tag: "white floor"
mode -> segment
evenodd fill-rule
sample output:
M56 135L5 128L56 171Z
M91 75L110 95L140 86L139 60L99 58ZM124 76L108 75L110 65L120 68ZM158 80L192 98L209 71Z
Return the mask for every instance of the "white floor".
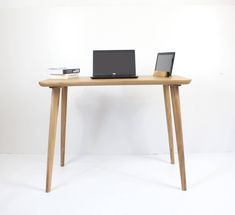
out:
M15 214L20 215L74 215L150 215L154 214L185 215L220 214L235 215L235 154L229 153L227 154L195 154L187 155L186 159L186 163L188 190L185 192L180 190L180 178L178 165L170 165L168 155L128 156L84 156L67 158L66 166L62 169L59 165L59 158L56 156L53 174L53 184L51 193L44 193L45 181L46 156L6 155L0 155L0 215L11 215Z

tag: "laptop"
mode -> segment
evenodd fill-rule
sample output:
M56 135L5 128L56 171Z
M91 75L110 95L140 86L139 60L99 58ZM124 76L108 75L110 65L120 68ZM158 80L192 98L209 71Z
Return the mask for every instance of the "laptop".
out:
M165 52L161 53L158 53L157 58L156 64L155 67L155 71L163 71L167 72L168 76L168 77L172 75L173 63L174 65L175 52Z
M135 50L94 50L93 53L93 75L92 79L117 78L137 78L136 74L135 57Z

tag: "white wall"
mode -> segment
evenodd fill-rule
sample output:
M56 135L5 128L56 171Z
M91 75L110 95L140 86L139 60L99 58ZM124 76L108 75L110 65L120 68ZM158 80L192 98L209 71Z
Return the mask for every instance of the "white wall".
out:
M234 82L235 74L235 42L235 6L218 4L177 6L155 4L106 5L97 5L70 7L32 7L12 8L11 1L5 1L0 10L0 71L1 75L0 92L1 103L0 108L0 153L45 153L47 149L47 142L49 115L50 89L39 87L38 81L47 77L47 68L59 66L80 66L82 75L92 75L92 49L136 49L137 71L138 75L151 75L154 69L157 52L164 51L177 51L173 73L192 78L192 85L181 87L181 97L185 146L187 152L222 152L235 150L235 86ZM162 88L157 86L127 86L125 87L79 87L69 89L68 116L67 149L68 153L163 153L168 152L168 148Z

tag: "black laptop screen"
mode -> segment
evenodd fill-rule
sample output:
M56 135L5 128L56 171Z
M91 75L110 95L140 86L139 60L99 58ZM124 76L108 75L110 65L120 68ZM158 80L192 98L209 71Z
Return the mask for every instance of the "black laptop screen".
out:
M133 50L102 50L97 51L93 51L93 76L131 76L136 74L135 71L135 51Z

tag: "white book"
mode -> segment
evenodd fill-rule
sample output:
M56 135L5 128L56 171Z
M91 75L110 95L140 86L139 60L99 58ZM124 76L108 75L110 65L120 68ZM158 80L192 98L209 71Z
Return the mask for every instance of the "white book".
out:
M80 71L80 69L78 68L69 68L63 67L60 67L56 68L48 68L49 74L59 74L57 75L62 74L66 74L75 73L79 73Z
M64 67L60 67L56 68L48 68L49 75L50 74L63 74L63 70L67 68Z
M79 78L79 73L75 73L73 74L51 74L49 78L50 79L66 79Z

